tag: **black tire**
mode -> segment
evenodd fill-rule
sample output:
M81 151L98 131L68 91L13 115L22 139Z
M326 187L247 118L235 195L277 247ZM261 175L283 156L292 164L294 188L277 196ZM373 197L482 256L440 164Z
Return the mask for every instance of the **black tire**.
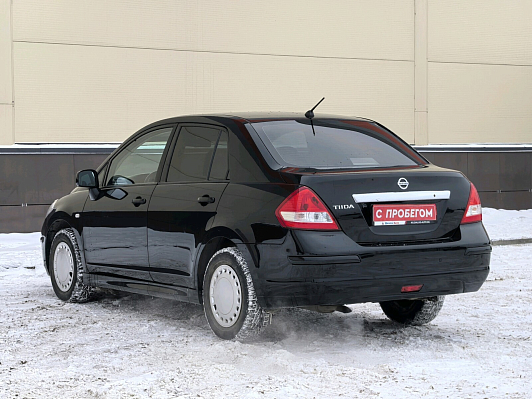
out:
M259 334L267 322L267 315L258 303L251 275L247 263L239 250L235 248L229 247L218 251L211 257L205 272L203 284L203 302L205 315L212 330L218 337L228 340L234 339L241 340L246 340ZM222 307L217 305L216 293L220 294L220 287L222 280L226 287L232 286L231 290L239 290L234 292L230 290L231 300L227 295L223 296L226 312L224 313Z
M49 268L52 285L55 293L59 299L68 302L80 303L89 301L93 293L92 287L87 286L82 283L83 273L84 269L78 244L73 230L70 228L58 231L52 242L49 258ZM68 270L64 267L59 266L61 262L66 262L69 266Z
M412 325L417 326L426 324L434 320L443 306L444 296L433 297L413 300L403 300L380 302L380 306L387 317L396 322L406 325Z

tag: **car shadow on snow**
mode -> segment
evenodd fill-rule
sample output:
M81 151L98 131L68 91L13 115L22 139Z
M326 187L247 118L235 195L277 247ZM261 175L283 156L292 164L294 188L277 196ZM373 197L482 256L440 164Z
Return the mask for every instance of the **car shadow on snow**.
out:
M406 344L413 340L425 340L431 342L445 340L452 335L449 331L445 331L433 324L422 326L405 326L388 320L383 314L381 318L373 313L357 312L356 307L352 313L346 314L336 312L323 314L303 309L284 309L273 315L273 320L256 342L265 342L289 340L316 341L352 344L356 342L367 344L377 340L380 345L387 343L394 345L402 343Z
M434 323L423 326L405 326L391 321L375 312L357 311L356 306L352 306L353 312L348 314L338 313L320 313L298 308L282 309L274 312L271 324L266 326L261 335L245 342L254 345L259 345L283 342L318 343L323 346L340 343L368 345L374 342L380 345L408 345L414 341L417 345L425 341L429 345L436 342L448 341L449 344L464 340L463 331L459 332L445 329ZM205 318L202 306L188 303L140 295L117 292L99 292L95 298L99 305L110 310L118 306L123 311L137 313L140 317L156 319L165 324L198 333L213 336Z
M127 292L107 290L99 290L93 295L92 303L98 304L107 309L119 308L124 312L133 312L144 318L157 319L163 323L177 325L181 328L192 327L202 327L210 331L206 322L202 306L194 304L167 299L158 298L145 295L128 293Z

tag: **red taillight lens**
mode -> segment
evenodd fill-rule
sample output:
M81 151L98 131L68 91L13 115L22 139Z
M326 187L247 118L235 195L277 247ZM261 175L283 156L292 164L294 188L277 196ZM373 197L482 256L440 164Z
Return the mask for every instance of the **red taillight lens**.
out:
M310 188L303 186L292 193L280 204L275 213L278 220L283 227L299 229L320 230L340 230L331 213L320 199Z
M405 293L416 292L420 291L423 286L424 285L414 285L412 286L403 286L401 289L401 293Z
M473 183L471 183L470 193L466 210L462 219L461 224L477 222L482 220L482 211L480 199L479 195Z

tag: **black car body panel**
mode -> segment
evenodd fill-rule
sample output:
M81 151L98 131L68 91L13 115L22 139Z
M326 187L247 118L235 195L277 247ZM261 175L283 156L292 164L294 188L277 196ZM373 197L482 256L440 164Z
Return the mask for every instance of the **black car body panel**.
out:
M150 198L155 188L155 184L148 184L144 185L136 185L123 189L128 194L121 199L116 199L106 195L94 201L90 200L86 203L81 218L84 226L83 239L85 250L85 258L89 273L106 272L134 279L149 280L149 274L145 267L148 263L147 230L148 211L149 202L136 206L131 203L132 199L137 197Z
M308 121L300 115L243 114L238 116L222 115L189 116L168 119L146 126L123 143L97 170L103 183L98 189L77 188L70 194L57 201L45 220L42 229L45 264L48 271L50 244L59 228L71 227L76 231L86 269L83 277L86 284L201 303L202 280L206 264L214 252L225 245L237 246L248 261L260 304L265 308L338 304L416 298L476 291L486 279L489 269L491 245L482 223L460 224L468 202L470 182L460 173L432 165L400 139L380 125L367 119L324 116L314 118L314 125L349 124L353 129L374 130L373 135L384 134L414 160L415 165L380 168L310 168L284 164L252 124L270 120L297 120L308 125ZM228 134L228 175L226 179L176 182L165 181L181 127L190 125L207 127ZM355 202L352 196L356 194L405 191L398 187L399 177L409 180L408 192L449 190L450 198L431 201L436 205L437 219L431 224L396 226L374 226L372 216L373 202ZM170 126L173 130L161 154L160 163L150 182L106 187L110 165L124 149L146 134ZM276 216L276 210L287 197L301 186L310 187L323 201L339 224L340 231L299 230L283 227ZM423 284L421 292L401 293L401 286ZM426 204L427 200L415 201L393 201L394 204L416 203Z
M322 198L326 204L331 204L330 208L345 233L360 245L380 245L397 242L416 242L440 240L454 236L458 231L469 193L469 183L460 172L450 171L431 165L420 168L405 169L398 171L375 171L353 172L301 175L299 184L311 187ZM452 192L449 200L436 200L430 202L436 204L437 210L437 218L436 223L430 224L396 226L372 226L371 206L375 203L353 203L352 194L401 191L397 185L399 176L407 179L410 183L408 192L448 190ZM337 205L352 204L354 208L340 209L335 209ZM395 201L396 204L413 203L427 203L422 201Z
M229 183L223 182L205 182L207 183L183 184L160 184L155 190L149 206L148 235L148 242L150 273L153 280L157 282L191 288L195 287L194 260L198 251L198 246L205 241L207 233L210 229L220 204L220 199ZM209 195L215 202L202 205L196 200L204 195Z
M293 231L281 245L263 244L257 246L262 261L257 280L262 285L257 289L265 307L303 306L383 301L435 296L477 291L488 276L491 248L489 240L481 223L461 226L463 239L450 243L368 247L359 245L341 232L330 233L307 231ZM424 285L420 292L406 294L401 292L401 287L410 285Z

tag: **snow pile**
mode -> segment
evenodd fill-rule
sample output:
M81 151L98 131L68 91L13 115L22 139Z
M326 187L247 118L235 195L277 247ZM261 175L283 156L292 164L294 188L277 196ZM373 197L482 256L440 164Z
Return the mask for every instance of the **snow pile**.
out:
M10 234L0 234L0 273L5 270L23 267L30 268L35 268L36 265L42 265L42 252L40 242L40 233L12 233Z
M488 234L492 240L504 240L526 238L532 238L532 209L524 210L503 210L488 208L483 208L483 222Z

